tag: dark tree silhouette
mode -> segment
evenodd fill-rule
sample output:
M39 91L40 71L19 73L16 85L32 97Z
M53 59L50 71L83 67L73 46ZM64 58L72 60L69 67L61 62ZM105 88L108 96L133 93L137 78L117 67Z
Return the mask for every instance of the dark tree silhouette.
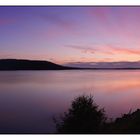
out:
M81 96L73 100L71 106L68 111L69 112L65 112L63 116L60 121L59 121L55 119L56 126L58 133L69 134L85 134L96 133L100 133L100 129L102 124L106 119L104 112L104 109L99 109L97 105L94 103L93 98L92 96Z
M128 114L124 114L119 118L115 118L117 119L113 122L112 123L111 125L113 126L111 127L112 133L128 134L140 134L140 109L135 110L137 111L131 112L131 110Z

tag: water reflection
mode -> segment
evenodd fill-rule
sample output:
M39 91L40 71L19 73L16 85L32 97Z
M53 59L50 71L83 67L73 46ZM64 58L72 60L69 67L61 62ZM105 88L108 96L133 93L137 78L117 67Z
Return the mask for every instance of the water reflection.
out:
M38 133L48 133L55 132L55 125L53 124L52 117L64 112L69 106L71 101L76 97L82 94L93 94L94 98L96 102L100 107L104 107L108 116L112 118L120 116L121 114L129 112L130 109L135 109L140 108L140 71L138 70L131 71L129 70L125 71L121 70L107 71L94 71L90 70L82 71L79 70L75 71L22 71L0 72L0 133Z

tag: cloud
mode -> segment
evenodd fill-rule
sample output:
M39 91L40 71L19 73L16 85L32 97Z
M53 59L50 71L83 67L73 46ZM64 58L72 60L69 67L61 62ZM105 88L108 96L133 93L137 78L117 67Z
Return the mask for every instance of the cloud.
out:
M11 24L15 22L13 19L2 19L1 17L0 21L0 25L4 25Z
M93 45L88 46L90 45L85 46L87 45L84 46L80 45L82 46L78 45L66 45L66 47L69 47L74 49L79 50L83 53L92 53L90 54L100 53L109 55L113 55L119 53L117 54L132 55L140 55L140 51L138 48L137 50L135 49L121 47L121 44L91 44Z
M111 62L106 62L108 61L104 62L106 61L102 62L71 62L64 65L75 67L91 68L140 68L140 61L131 62L125 61Z
M93 44L91 45L84 45L86 46L78 45L66 45L66 47L67 47L79 50L83 53L88 53L92 54L99 53L109 54L110 55L114 53L110 50L106 48L108 47L105 43L104 45L100 44Z
M105 48L111 51L112 53L116 53L129 54L127 55L131 54L129 55L133 54L136 55L140 55L140 50L136 49L138 50L134 49L127 48L121 47L115 47L111 45L109 45Z
M72 28L74 24L70 21L67 20L63 17L62 17L59 15L55 13L47 13L49 14L44 14L40 16L41 18L48 21L52 23L60 26L67 29L71 29Z
M90 47L77 45L66 45L66 47L73 48L79 50L83 53L89 53L94 54L96 50L96 49Z
M108 19L109 21L109 17L111 13L111 8L105 7L91 7L93 8L89 8L89 10L87 12L90 16L100 21L100 22L104 22L103 23L107 21Z
M63 37L65 38L67 36L77 36L75 35L79 36L82 35L78 32L80 31L77 31L77 26L78 24L74 21L76 20L73 20L64 16L64 14L49 12L48 13L39 15L41 19L45 20L47 24L45 24L49 26L48 27L46 31L44 29L42 32L43 35L49 39L54 39Z

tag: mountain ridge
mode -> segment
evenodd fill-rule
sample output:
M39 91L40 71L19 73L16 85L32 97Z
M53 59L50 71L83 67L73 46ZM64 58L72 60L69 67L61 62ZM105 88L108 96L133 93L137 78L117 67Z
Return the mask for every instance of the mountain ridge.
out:
M95 69L93 68L98 69L140 69L140 61L128 62L130 61L122 61L118 62L71 62L64 65L67 66L81 68L86 68Z
M72 69L72 67L64 66L59 65L48 61L39 60L35 60L19 59L0 59L0 70L61 70Z
M125 69L123 70L132 69L140 69L140 61L132 62L87 62L89 63L84 62L80 62L70 63L66 65L62 65L56 64L52 62L43 60L37 60L19 59L0 59L0 71L13 70L114 70L112 69L117 70ZM86 65L83 65L84 64Z

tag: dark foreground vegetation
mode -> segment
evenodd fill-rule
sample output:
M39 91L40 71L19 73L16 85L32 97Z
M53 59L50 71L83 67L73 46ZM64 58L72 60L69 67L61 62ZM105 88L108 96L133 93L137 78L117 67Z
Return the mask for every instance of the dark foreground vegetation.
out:
M57 132L61 134L140 134L140 111L139 109L134 112L122 115L122 117L118 118L113 121L108 122L106 117L104 109L100 109L95 103L92 96L81 96L73 100L71 106L68 111L64 113L62 117L57 119L55 118L54 120L56 124Z

